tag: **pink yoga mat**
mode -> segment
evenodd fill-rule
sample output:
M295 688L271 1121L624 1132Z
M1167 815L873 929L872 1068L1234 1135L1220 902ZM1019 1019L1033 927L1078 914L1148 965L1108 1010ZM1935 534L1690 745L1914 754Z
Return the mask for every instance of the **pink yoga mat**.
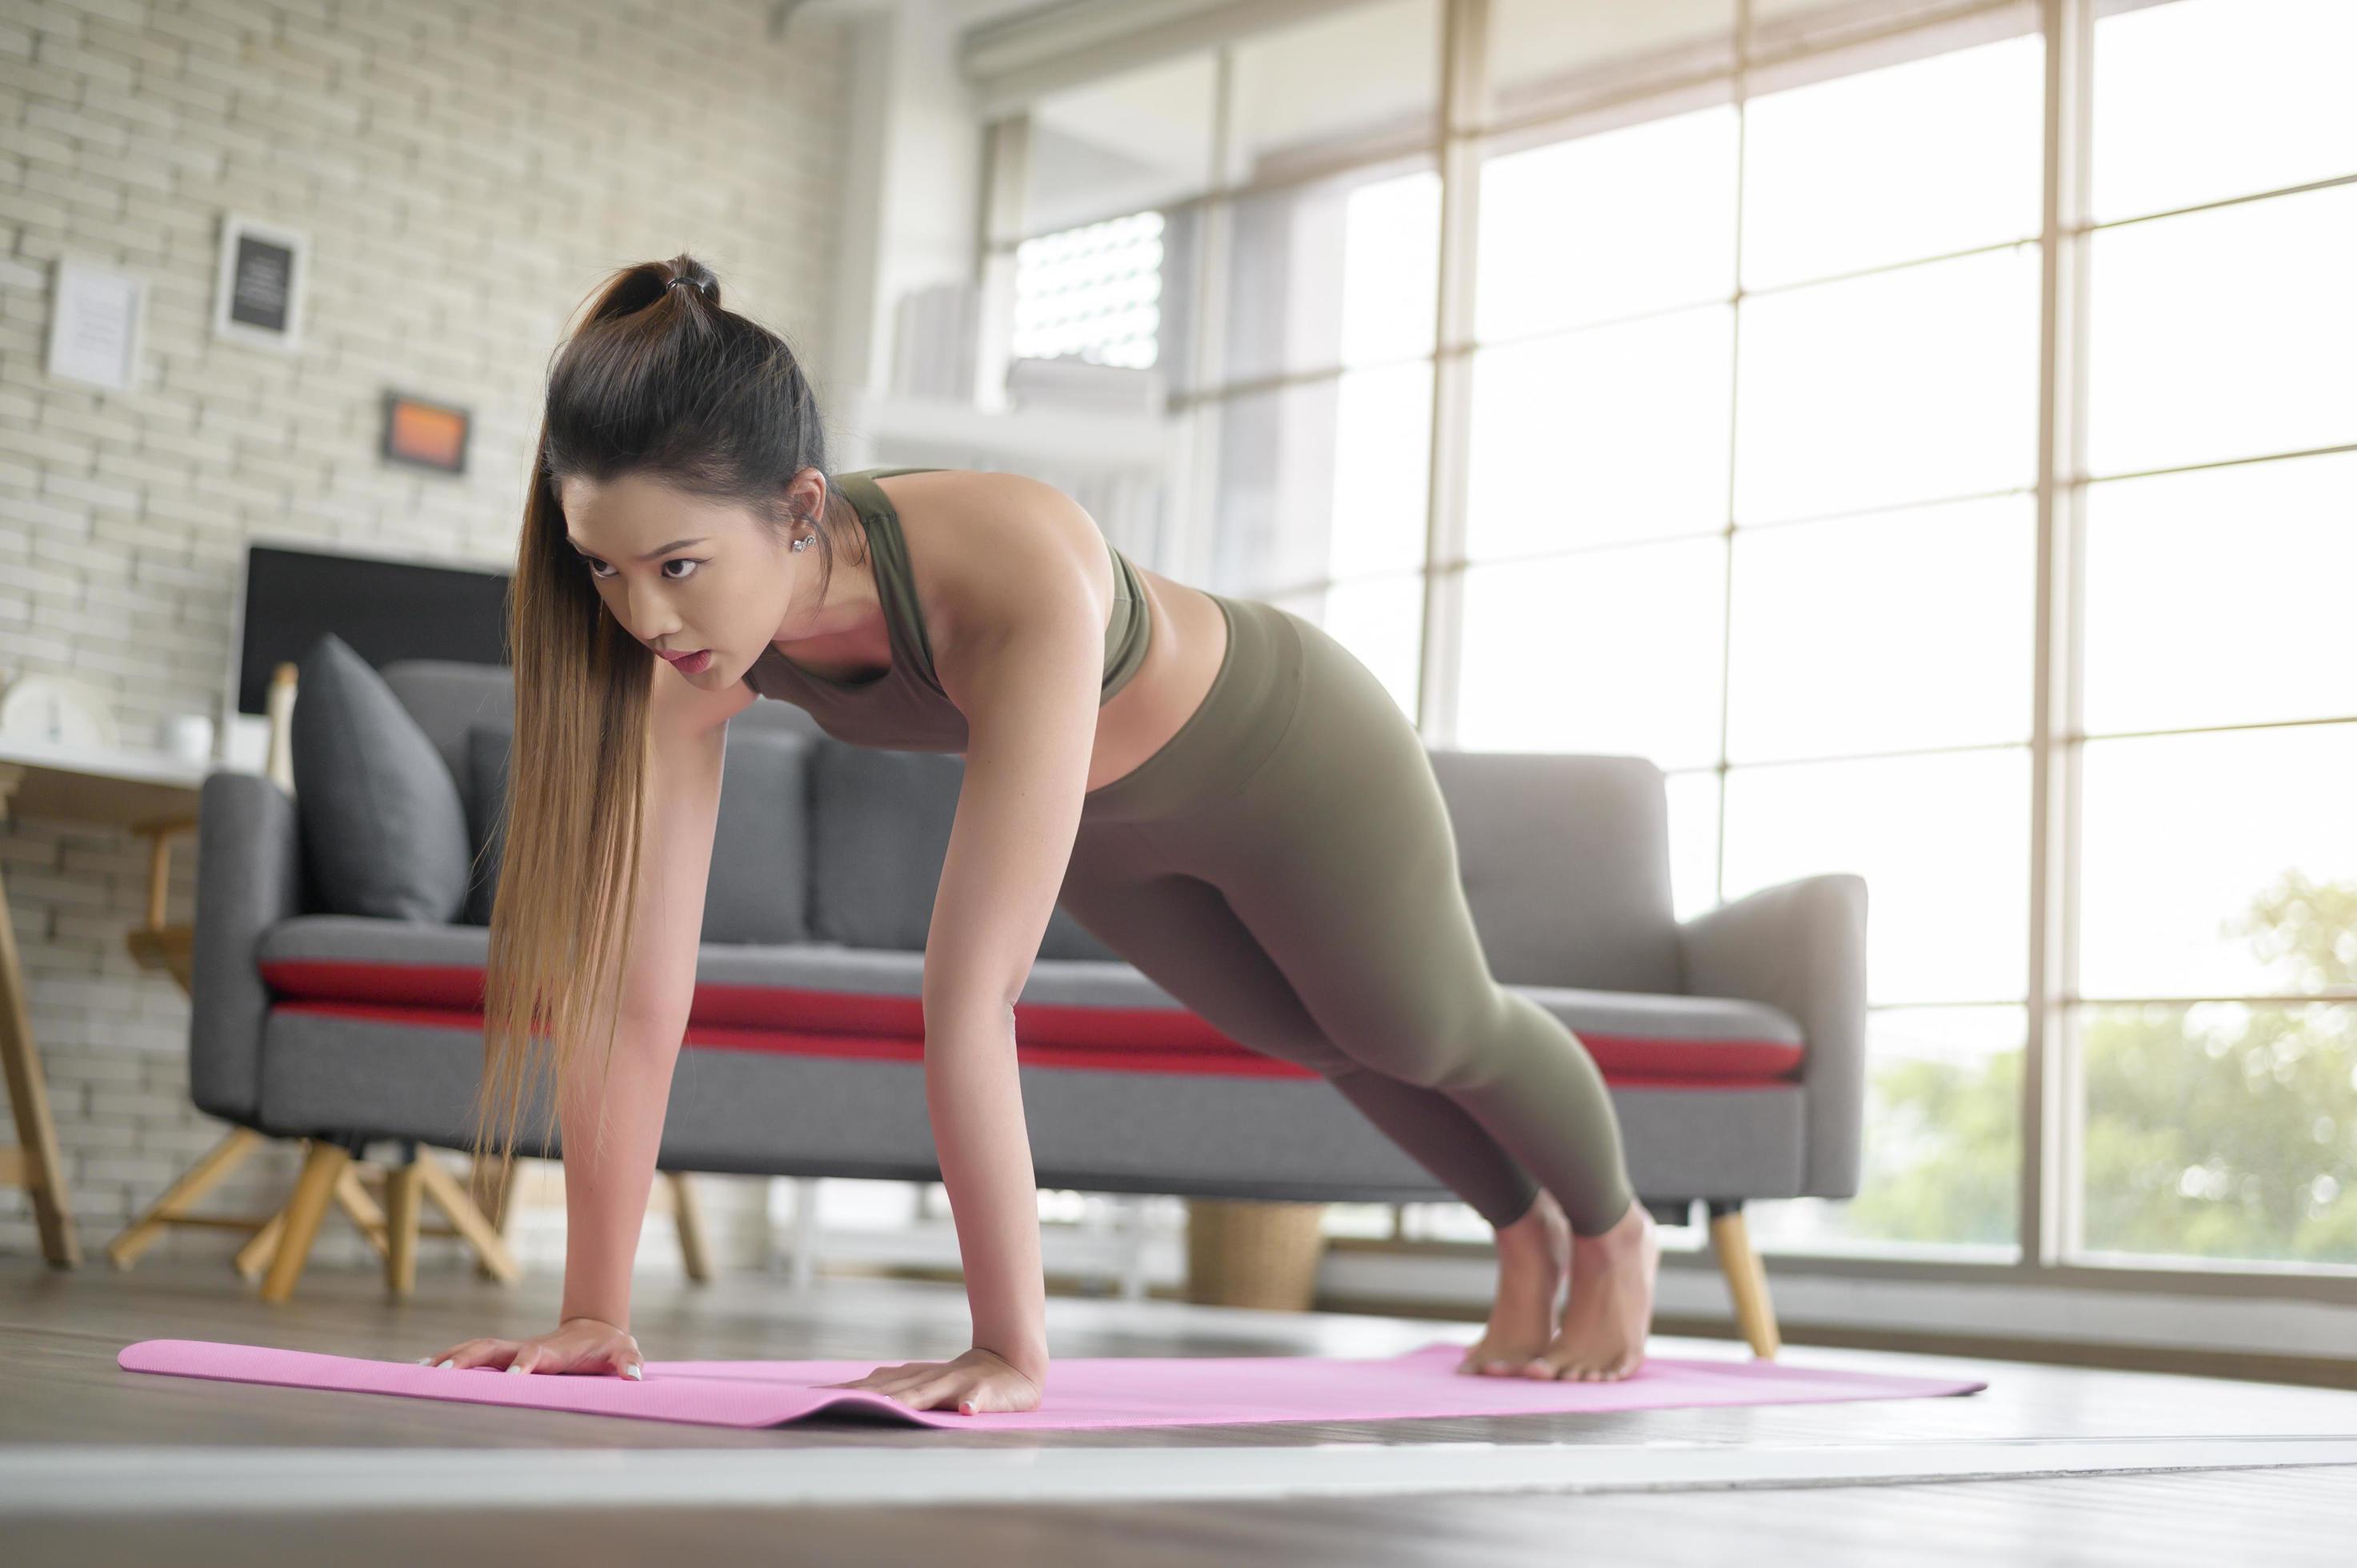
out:
M953 1410L914 1411L878 1393L816 1386L866 1376L887 1360L646 1361L643 1382L610 1375L515 1374L482 1369L449 1369L223 1342L167 1338L139 1341L120 1351L117 1363L127 1370L750 1428L774 1426L823 1412L876 1412L926 1427L1003 1430L1081 1430L1230 1423L1613 1412L1653 1408L1803 1403L1964 1394L1987 1387L1982 1381L1795 1368L1772 1363L1650 1358L1632 1378L1607 1383L1462 1376L1452 1371L1465 1347L1439 1341L1393 1358L1361 1359L1294 1357L1060 1359L1053 1363L1042 1409L962 1415Z

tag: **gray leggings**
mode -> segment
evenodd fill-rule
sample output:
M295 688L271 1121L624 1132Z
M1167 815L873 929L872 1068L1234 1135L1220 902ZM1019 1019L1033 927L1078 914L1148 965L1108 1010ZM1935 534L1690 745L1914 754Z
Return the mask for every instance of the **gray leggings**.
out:
M1634 1201L1610 1098L1589 1052L1556 1017L1492 978L1462 892L1452 826L1420 736L1373 673L1318 626L1267 604L1211 595L1228 619L1229 647L1206 699L1169 741L1130 773L1088 794L1060 902L1077 922L1202 1019L1245 1047L1316 1070L1425 1168L1496 1227L1524 1217L1543 1184L1583 1236L1612 1229Z

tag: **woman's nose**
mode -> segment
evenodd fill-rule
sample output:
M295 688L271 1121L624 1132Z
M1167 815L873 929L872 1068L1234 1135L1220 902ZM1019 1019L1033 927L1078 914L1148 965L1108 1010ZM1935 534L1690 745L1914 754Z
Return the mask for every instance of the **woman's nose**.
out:
M653 591L633 588L629 591L629 607L630 621L641 641L651 641L676 631L661 595Z

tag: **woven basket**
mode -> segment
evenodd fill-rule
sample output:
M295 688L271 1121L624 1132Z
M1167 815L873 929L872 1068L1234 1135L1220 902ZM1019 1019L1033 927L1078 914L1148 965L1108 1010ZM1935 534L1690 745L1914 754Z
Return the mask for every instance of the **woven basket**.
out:
M1189 1200L1187 1300L1199 1304L1304 1311L1311 1307L1323 1242L1320 1227L1324 1203L1192 1199Z

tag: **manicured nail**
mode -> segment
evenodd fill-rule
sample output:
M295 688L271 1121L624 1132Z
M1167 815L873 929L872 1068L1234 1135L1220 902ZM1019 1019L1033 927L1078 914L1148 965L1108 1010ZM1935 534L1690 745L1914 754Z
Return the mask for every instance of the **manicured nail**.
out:
M437 1369L450 1369L454 1365L453 1359L446 1359L436 1364Z
M642 1373L640 1366L633 1364L624 1368L624 1375L634 1380L642 1380Z
M511 1361L506 1369L510 1373L521 1374L525 1372L526 1369L517 1362Z
M433 1359L429 1356L416 1359L416 1364L423 1366L428 1366L433 1364Z

